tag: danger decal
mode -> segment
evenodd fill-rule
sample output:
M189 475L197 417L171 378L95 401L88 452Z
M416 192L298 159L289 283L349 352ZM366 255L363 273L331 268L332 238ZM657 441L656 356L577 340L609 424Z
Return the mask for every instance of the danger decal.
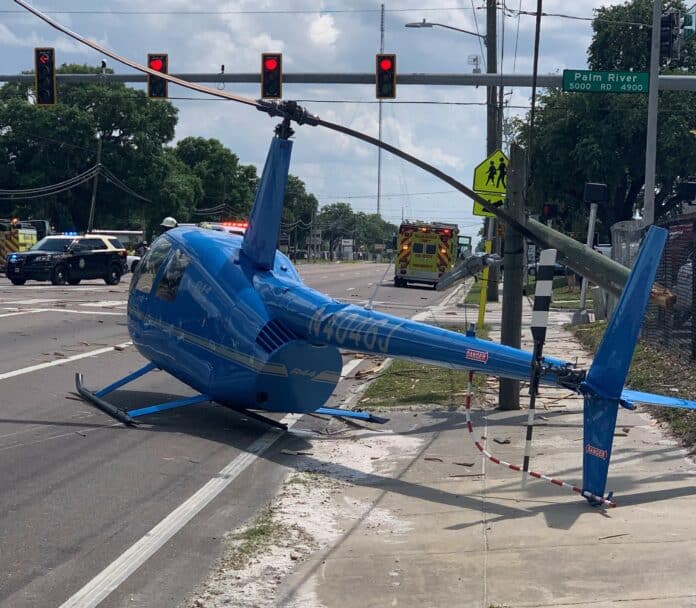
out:
M487 363L489 355L488 352L470 349L468 349L465 355L466 359L483 363Z

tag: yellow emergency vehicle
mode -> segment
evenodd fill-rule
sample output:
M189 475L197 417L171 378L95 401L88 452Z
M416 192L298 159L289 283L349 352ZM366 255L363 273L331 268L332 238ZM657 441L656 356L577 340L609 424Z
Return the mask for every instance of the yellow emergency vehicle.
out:
M406 286L409 282L435 285L443 274L452 268L457 261L459 229L456 224L423 222L419 221L406 221L401 224L396 241L396 255L394 284L398 287Z
M38 241L37 234L37 229L29 224L21 222L16 218L5 220L0 218L0 272L5 272L6 256L12 253L26 251L30 249Z

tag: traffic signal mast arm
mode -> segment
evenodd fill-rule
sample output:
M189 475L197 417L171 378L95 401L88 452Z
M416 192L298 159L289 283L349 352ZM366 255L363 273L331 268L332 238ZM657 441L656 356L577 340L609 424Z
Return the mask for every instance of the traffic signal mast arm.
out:
M76 40L123 64L145 73L160 77L186 88L214 96L239 102L256 108L267 113L271 116L279 116L284 118L280 131L286 133L292 132L288 123L292 120L298 123L324 127L356 138L381 148L432 174L478 203L485 209L544 248L556 248L562 250L570 267L581 272L578 264L566 254L575 247L586 247L567 236L552 230L540 223L533 220L527 220L526 225L517 221L503 208L492 205L485 199L456 179L427 163L383 141L347 127L321 119L313 115L293 101L275 102L256 100L186 81L168 74L162 74L126 58L72 31L31 6L23 0L13 0L18 4L56 29ZM601 285L615 294L620 292L628 277L630 270L594 251L583 252L583 268L594 268L595 272L582 273L591 280ZM610 281L597 280L598 274L609 262L613 262Z

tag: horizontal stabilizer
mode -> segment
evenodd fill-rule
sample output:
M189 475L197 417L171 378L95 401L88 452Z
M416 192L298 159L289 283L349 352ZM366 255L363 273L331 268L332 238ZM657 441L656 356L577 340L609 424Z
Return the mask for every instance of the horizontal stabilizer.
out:
M680 408L685 409L696 410L696 402L677 397L665 396L628 389L624 389L621 394L621 399L630 402L638 402L656 406Z

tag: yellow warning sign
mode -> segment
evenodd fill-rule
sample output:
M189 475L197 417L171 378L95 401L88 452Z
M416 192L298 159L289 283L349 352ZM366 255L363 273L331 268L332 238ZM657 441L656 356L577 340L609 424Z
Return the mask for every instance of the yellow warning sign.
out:
M474 177L473 190L484 198L493 205L502 205L506 195L507 177L509 161L508 157L500 150L496 150L481 163L477 165L474 171ZM475 202L473 211L474 215L494 217L494 215L484 210L480 204Z
M494 214L487 211L484 208L479 202L475 201L474 200L473 215L477 216L490 217L496 217ZM483 194L479 194L491 204L495 206L503 206L504 202L504 198L502 198L498 195L492 196L485 193Z

